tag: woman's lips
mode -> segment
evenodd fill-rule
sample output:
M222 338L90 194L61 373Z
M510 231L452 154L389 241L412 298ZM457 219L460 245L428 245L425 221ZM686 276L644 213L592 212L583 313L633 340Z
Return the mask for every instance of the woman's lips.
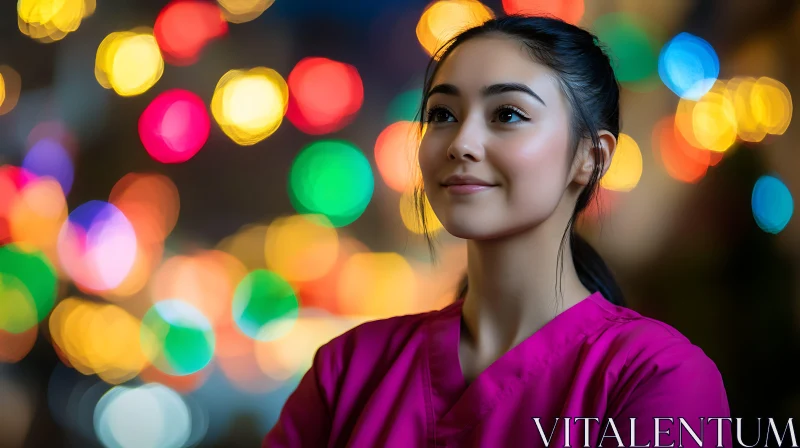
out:
M463 195L472 194L487 190L496 187L492 185L463 184L453 185L448 185L444 186L447 192L452 194Z

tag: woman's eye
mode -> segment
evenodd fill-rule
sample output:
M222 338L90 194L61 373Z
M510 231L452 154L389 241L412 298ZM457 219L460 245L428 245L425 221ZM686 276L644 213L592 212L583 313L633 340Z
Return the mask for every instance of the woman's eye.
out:
M496 114L498 121L504 123L511 123L524 120L527 121L527 117L522 116L520 112L508 107L503 107L498 110Z
M443 122L454 121L454 117L452 115L447 109L441 108L434 108L428 111L428 122Z

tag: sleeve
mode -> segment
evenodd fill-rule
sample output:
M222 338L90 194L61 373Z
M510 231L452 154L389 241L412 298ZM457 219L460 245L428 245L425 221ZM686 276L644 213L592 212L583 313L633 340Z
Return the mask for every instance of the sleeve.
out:
M712 360L698 347L691 344L681 344L662 351L651 359L635 367L634 379L630 392L622 402L609 410L614 424L622 440L621 446L609 423L604 421L601 430L599 447L637 446L732 447L730 410L721 374Z
M327 343L319 348L316 352L311 367L304 375L296 388L288 398L283 407L276 423L263 440L262 448L301 447L322 447L327 446L331 431L332 419L332 400L337 369L330 354L331 348L331 343Z

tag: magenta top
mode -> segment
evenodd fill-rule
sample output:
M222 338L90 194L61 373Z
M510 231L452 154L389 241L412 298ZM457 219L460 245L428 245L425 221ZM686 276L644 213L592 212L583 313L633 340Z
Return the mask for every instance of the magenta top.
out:
M400 447L481 446L618 447L617 433L626 446L732 447L730 413L723 381L714 361L671 326L609 302L598 291L564 311L491 364L468 385L463 377L458 354L463 298L438 311L400 316L363 323L326 343L315 354L313 364L285 404L277 422L264 439L263 447Z

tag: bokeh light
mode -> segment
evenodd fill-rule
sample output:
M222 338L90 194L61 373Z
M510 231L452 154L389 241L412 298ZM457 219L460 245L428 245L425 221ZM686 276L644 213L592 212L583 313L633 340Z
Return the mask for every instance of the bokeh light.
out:
M240 330L251 338L259 340L271 340L281 336L290 329L292 322L298 317L298 302L295 291L289 283L276 273L266 270L260 269L251 272L242 280L235 290L232 308L233 317Z
M273 4L275 0L217 0L217 2L222 9L224 17L228 22L235 23L243 23L251 21L257 18Z
M429 4L423 13L416 27L416 35L419 42L429 55L438 56L439 49L451 39L464 30L478 26L494 17L493 12L487 7L477 0L438 0Z
M286 116L296 128L307 134L318 135L334 132L341 129L351 122L363 103L364 91L361 78L355 66L319 57L307 57L298 62L287 79L290 94Z
M374 178L370 164L362 152L349 142L338 140L325 140L310 144L301 151L292 164L289 176L289 191L293 206L300 213L318 213L327 216L334 226L341 227L352 223L362 214L372 198L374 187Z
M275 219L267 229L265 244L266 263L269 269L290 282L310 281L322 277L333 267L338 255L339 243L337 231L332 225L328 218L323 215L295 215Z
M255 353L259 368L270 378L281 381L285 381L299 377L311 368L316 351L324 344L348 330L364 320L349 320L337 318L333 316L321 315L323 316L303 316L293 322L289 331L278 339L271 341L256 342Z
M209 2L192 0L179 0L168 3L159 14L154 25L154 34L158 45L169 63L182 66L194 64L199 58L201 52L208 42L227 33L228 27L221 10L217 5Z
M277 390L291 375L274 376L260 366L255 353L259 342L244 336L238 326L234 325L225 333L236 338L229 338L227 345L231 346L235 343L237 347L241 347L245 350L236 350L217 358L217 364L226 376L234 385L238 389L253 393L262 393ZM282 341L286 335L294 329L292 318L280 318L267 325L265 331L269 327L276 329L283 325L280 335L285 335L277 340ZM245 338L247 342L243 344L240 338Z
M339 307L338 292L338 284L341 277L341 272L347 261L353 254L370 252L369 248L359 240L350 236L342 235L339 239L339 249L337 258L333 267L324 275L314 280L300 283L296 285L299 302L304 309L316 308L340 315L344 311Z
M350 236L342 235L339 239L339 253L333 266L325 275L314 280L297 284L297 293L301 306L305 309L318 308L339 315L343 311L339 308L338 285L341 278L342 269L353 254L370 252L369 248L362 242Z
M38 332L38 326L34 326L29 329L21 333L12 333L0 328L0 363L16 363L23 359L33 348L37 338ZM0 284L0 288L4 287Z
M203 100L197 95L186 90L178 89L172 89L160 94L149 104L140 117L138 126L140 139L143 145L152 158L162 163L181 163L190 159L206 144L210 131L210 118L206 110Z
M135 261L137 245L135 230L127 218L116 206L103 201L93 200L81 205L71 212L68 220L64 223L58 238L58 251L61 265L79 288L88 293L103 291L117 287L129 274Z
M620 133L615 151L612 158L611 164L605 174L600 180L600 184L603 188L616 191L629 191L636 187L642 175L643 164L642 155L639 147L635 140L626 134Z
M343 268L338 286L338 296L340 307L345 315L367 316L378 318L408 314L414 309L417 283L415 273L407 261L400 254L388 252L386 253L358 253L349 258Z
M609 48L611 61L618 79L621 83L630 83L648 80L657 73L658 63L657 48L649 34L650 26L640 18L628 13L621 12L604 15L595 20L593 28L599 40Z
M225 238L217 244L216 248L225 252L233 256L242 263L249 270L262 269L266 268L264 247L265 249L266 232L269 226L258 224L247 224L232 235Z
M208 319L195 307L179 299L172 299L155 303L145 314L142 320L140 338L142 346L155 347L146 353L155 367L164 372L171 375L186 375L194 373L206 367L213 357L215 345L215 335Z
M419 145L419 137L420 133L418 124L408 121L400 121L388 126L379 134L375 146L375 159L378 170L386 184L395 191L402 192L413 188L415 170L420 170L416 156L416 150Z
M723 152L730 148L736 140L737 134L737 124L735 107L730 94L725 88L725 83L721 81L716 81L711 88L697 103L693 105L691 114L692 130L695 140L700 147L717 152Z
M694 133L694 108L697 103L697 101L681 98L678 103L675 115L675 127L684 139L690 144L695 147L705 149L697 139Z
M0 247L0 299L0 329L17 334L24 332L35 326L46 317L53 307L56 296L57 281L54 268L49 260L39 251L28 252L14 243Z
M0 296L3 300L0 303L0 329L17 334L25 331L36 325L37 321L37 313L34 301L25 284L18 277L3 272L0 276Z
M4 243L10 241L11 237L9 220L11 212L19 197L21 190L29 183L36 178L33 174L22 168L11 165L2 165L0 168L0 243Z
M419 214L416 207L414 195L412 191L406 191L401 196L399 204L399 209L402 221L406 228L413 233L418 234L422 234L424 230L421 224ZM426 221L426 225L428 233L434 233L442 229L443 225L435 214L426 195L424 197L424 210Z
M95 76L101 86L107 89L112 89L121 96L132 96L141 94L150 89L162 76L164 69L164 62L156 40L150 29L143 27L128 31L110 33L100 44L96 55L95 66Z
M419 112L423 95L421 89L412 89L398 94L389 104L386 115L386 123L391 124L400 121L405 121L416 122L419 118Z
M679 97L697 101L710 90L719 76L720 68L719 60L715 50L708 42L701 38L683 31L673 38L662 47L658 62L658 73L663 83Z
M29 148L34 146L41 141L47 139L57 142L65 151L70 157L74 156L77 146L77 140L72 132L62 120L48 120L37 123L30 131L27 136L26 143Z
M150 279L152 273L161 262L164 249L164 241L174 228L178 218L180 209L180 198L177 188L170 178L162 174L150 173L128 173L115 184L109 196L109 202L119 209L131 223L136 236L136 255L129 273L118 286L101 294L108 300L118 301L127 299L141 290Z
M749 77L735 77L727 81L726 85L726 89L730 96L735 113L735 117L737 125L737 137L743 141L750 142L759 142L764 139L767 134L759 122L758 118L754 116L755 90L756 79Z
M230 318L216 328L217 340L217 347L214 365L219 368L224 375L236 389L251 393L262 393L276 390L280 388L282 383L277 381L273 381L262 372L258 365L255 354L255 340L243 334L236 323Z
M766 77L760 77L752 87L750 100L751 104L750 114L764 132L774 135L782 135L786 130L790 124L793 110L793 106L790 93L787 87L779 81Z
M417 282L416 295L413 302L415 312L424 312L441 309L451 304L456 297L458 292L459 281L467 268L467 246L456 240L452 240L442 244L441 248L437 248L437 259L440 261L434 264L422 258L418 259L407 259L414 272ZM598 193L602 195L609 191L599 188Z
M578 24L584 14L585 9L584 0L502 0L503 9L508 14L541 15L549 15L557 17L571 24Z
M751 203L753 213L756 223L763 231L774 234L781 232L786 226L790 220L793 214L793 199L791 193L786 185L778 177L766 175L759 178L753 187Z
M727 150L738 139L747 142L760 142L768 135L781 135L787 130L792 117L792 99L788 89L781 82L771 78L763 77L757 79L748 77L735 77L726 82L721 80L714 83L711 89L698 102L684 99L679 102L676 120L679 129L685 138L695 146L719 152Z
M18 25L21 32L40 42L48 43L61 40L69 33L77 30L83 19L91 15L95 8L95 0L19 0L17 3Z
M617 208L624 193L601 188L598 189L595 197L587 206L583 214L578 219L578 223L582 225L587 222L593 225L599 219L608 216Z
M210 418L206 403L201 402L191 395L186 395L181 397L188 407L190 415L191 421L190 427L191 431L186 441L180 446L187 447L192 447L201 445L205 438L208 432L210 424Z
M108 34L101 42L98 47L95 57L95 78L102 87L106 89L112 89L110 77L117 48L122 40L135 36L139 32L145 32L148 28L142 27L129 31L119 31Z
M288 87L282 76L272 69L258 67L248 70L232 70L223 75L216 87L212 98L211 109L213 117L225 134L240 146L253 145L273 134L280 125L287 110L288 98Z
M53 178L58 181L65 195L68 195L72 187L74 176L74 168L72 160L66 149L61 143L51 138L44 138L33 145L28 151L23 160L22 167L37 176L48 176Z
M686 140L677 128L675 116L667 116L660 120L654 128L652 141L656 160L661 162L669 175L676 180L687 183L698 183L706 174L709 167L715 164L722 158L723 154L718 152L712 152L706 149L693 146Z
M4 115L14 109L18 102L21 91L21 78L18 72L9 66L7 65L0 65L0 116Z
M107 448L139 447L152 446L150 447L179 448L185 446L192 432L192 415L184 399L176 392L163 385L155 383L136 387L118 386L107 392L99 401L94 411L94 428L98 438Z
M157 302L174 299L178 299L198 309L209 321L212 325L216 325L230 309L235 289L247 273L246 269L235 257L218 250L210 250L188 255L176 255L166 260L154 274L151 285L152 301Z
M130 380L140 373L148 363L147 351L153 351L153 346L140 344L140 321L116 305L97 303L70 297L59 302L49 320L50 334L54 343L58 346L71 366L85 375L96 374L105 381L111 384L117 384Z
M139 374L138 378L145 383L156 383L161 384L170 388L181 394L187 394L196 390L202 386L207 381L209 374L213 369L210 367L188 375L171 375L163 372L154 366L150 365Z
M60 185L55 179L48 177L41 177L27 184L20 190L8 212L9 231L14 242L27 250L39 250L50 260L56 260L58 256L56 248L60 230L67 218L68 212L66 199Z
M171 179L165 175L153 173L128 173L117 182L112 189L109 198L109 202L119 209L129 220L135 231L137 240L150 244L164 241L174 228L178 218L180 209L180 198L177 188Z
M124 280L115 287L111 289L96 292L96 294L107 300L114 302L122 302L130 299L137 298L142 299L137 294L144 288L150 279L153 272L161 263L165 250L163 242L148 242L140 240L137 234L136 249L136 253L133 265ZM136 303L141 303L141 300L135 300Z

